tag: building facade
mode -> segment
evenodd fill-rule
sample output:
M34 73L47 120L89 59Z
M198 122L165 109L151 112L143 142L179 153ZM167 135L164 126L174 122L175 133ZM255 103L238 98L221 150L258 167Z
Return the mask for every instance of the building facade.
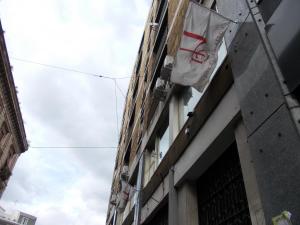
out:
M19 224L24 225L35 225L37 219L36 217L29 214L23 212L19 212L17 221L18 221Z
M21 153L25 152L28 148L24 126L21 113L17 96L16 88L14 82L4 37L4 32L2 28L1 21L0 24L0 197L5 189L10 176L11 176L14 166L17 160Z
M26 213L20 211L16 211L13 213L7 213L1 206L0 209L0 225L35 225L37 219L36 217Z
M266 0L201 0L196 2L235 21L228 29L219 52L218 64L205 90L201 93L192 88L173 84L166 78L168 56L175 57L180 42L185 13L189 4L189 0L153 0L147 21L127 94L106 222L107 225L155 224L164 225L233 225L257 225L272 224L272 219L285 211L292 213L291 222L296 225L300 219L300 137L300 113L299 102L300 98L299 57L296 51L300 49L300 13L300 3L296 1Z

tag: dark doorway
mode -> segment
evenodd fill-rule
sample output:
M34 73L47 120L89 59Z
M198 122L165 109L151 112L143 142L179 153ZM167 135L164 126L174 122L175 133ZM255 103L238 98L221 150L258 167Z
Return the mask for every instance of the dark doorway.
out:
M199 225L251 225L250 215L248 205L243 179L236 144L234 143L227 149L199 179L197 183L199 218Z
M162 207L164 208L159 209L159 210L154 216L149 223L146 224L149 225L168 225L168 204L167 204Z

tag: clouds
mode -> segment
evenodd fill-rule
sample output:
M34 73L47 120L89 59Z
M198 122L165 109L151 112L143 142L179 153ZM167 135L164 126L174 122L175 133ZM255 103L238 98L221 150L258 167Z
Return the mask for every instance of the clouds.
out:
M27 134L32 146L117 146L117 140L114 88L114 83L110 80L96 78L61 70L57 70L33 64L25 63L14 59L14 57L71 68L78 70L112 76L127 76L131 74L150 4L149 0L145 1L137 0L128 1L114 0L110 1L98 0L46 0L42 1L34 0L23 1L17 0L1 0L0 5L0 14L5 33L6 41L13 68L15 82L18 87L20 101ZM114 149L69 149L65 150L57 149L31 149L20 157L0 204L6 207L21 209L38 217L38 225L56 224L58 220L60 225L104 224L105 220L112 175L116 153ZM124 103L124 98L118 90L118 114L120 127ZM118 84L125 94L128 84L128 79L118 80Z

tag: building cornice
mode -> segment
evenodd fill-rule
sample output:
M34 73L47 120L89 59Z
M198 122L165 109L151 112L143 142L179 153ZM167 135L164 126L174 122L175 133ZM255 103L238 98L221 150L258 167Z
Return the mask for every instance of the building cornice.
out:
M2 77L3 83L3 87L7 90L5 90L7 94L5 97L8 103L8 111L10 119L12 120L14 132L21 151L22 152L26 151L28 148L28 142L27 142L25 130L21 112L17 95L14 81L11 69L10 63L6 46L4 36L4 30L3 32L1 21L0 22L0 47L1 59L0 69L4 71L4 77Z

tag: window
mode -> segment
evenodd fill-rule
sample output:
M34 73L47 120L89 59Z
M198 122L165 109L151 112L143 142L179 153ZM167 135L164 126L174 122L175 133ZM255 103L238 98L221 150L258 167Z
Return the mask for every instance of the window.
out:
M147 82L148 74L148 64L147 66L148 62L148 59L147 61L147 65L146 63L147 67L145 68L144 75L144 82L146 83Z
M136 68L136 74L139 74L140 66L141 68L142 57L142 53L141 51L139 58Z
M225 42L225 41L224 37L223 40L218 52L218 59L217 64L214 71L213 72L211 78L213 77L220 66L221 66L227 55L227 50ZM213 6L212 6L215 11L219 12L218 8L217 7L216 3L215 1Z
M159 23L161 19L163 11L163 9L167 6L164 6L168 3L167 2L166 0L161 0L159 6L155 21L157 23Z
M227 50L226 45L224 39L223 40L223 41L219 49L218 54L218 59L217 64L214 71L213 72L211 78L214 76L220 66L221 66L227 55Z
M214 0L214 1L211 6L211 10L212 9L216 11L217 11L216 4L216 0Z
M201 93L194 88L192 87L187 87L183 92L181 96L180 103L180 113L179 111L180 119L180 127L183 127L184 124L188 118L188 114L189 112L193 112L196 105L199 101L202 95Z
M134 102L136 97L139 86L139 77L138 77L135 83L134 89L132 97L132 101Z
M133 124L134 124L135 116L135 112L136 108L135 110L135 104L134 107L132 110L130 116L129 114L130 118L129 125L129 129L132 128Z
M158 161L161 162L161 161L165 155L168 150L170 145L169 140L169 125L161 136L157 138L157 147Z
M158 33L156 37L155 43L153 48L153 52L157 54L159 56L162 49L166 41L167 34L168 28L168 24L167 17L165 17L165 18L162 22L161 28L160 28Z
M29 221L29 219L25 217L23 217L21 221L21 224L23 225L27 225Z
M8 128L6 123L4 122L0 130L0 141L3 139L8 132Z
M130 161L131 146L131 140L127 148L124 158L124 165L128 166Z
M169 122L168 124L169 117L167 117L164 124L162 124L163 129L157 132L156 135L151 142L151 144L146 148L148 149L146 152L145 157L144 178L144 186L146 185L151 178L155 171L158 166L167 152L169 148L170 144L169 137Z
M145 153L145 157L144 172L144 177L143 186L146 186L150 179L154 173L157 167L158 163L158 159L157 157L158 155L155 150L155 145L153 142L147 149Z

